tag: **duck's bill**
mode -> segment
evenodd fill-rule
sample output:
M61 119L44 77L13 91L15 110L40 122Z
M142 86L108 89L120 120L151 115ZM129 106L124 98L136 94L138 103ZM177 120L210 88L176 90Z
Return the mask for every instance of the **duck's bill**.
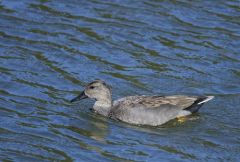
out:
M84 90L81 94L71 100L70 102L74 102L79 101L83 99L88 98L87 94L86 96L84 92Z

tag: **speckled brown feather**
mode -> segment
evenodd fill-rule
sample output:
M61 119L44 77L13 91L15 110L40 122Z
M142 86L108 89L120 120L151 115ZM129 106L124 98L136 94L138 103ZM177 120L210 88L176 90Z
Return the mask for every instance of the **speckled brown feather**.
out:
M177 95L173 95L175 96L131 96L125 97L114 102L114 106L118 105L122 108L132 108L136 107L140 105L145 107L148 108L158 108L162 105L166 105L167 104L177 106L182 108L183 109L187 107L192 105L197 99L197 97L189 96Z

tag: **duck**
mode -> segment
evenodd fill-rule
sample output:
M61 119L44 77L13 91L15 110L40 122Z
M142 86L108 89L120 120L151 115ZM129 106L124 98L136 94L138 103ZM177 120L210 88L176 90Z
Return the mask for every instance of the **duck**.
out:
M94 80L94 81L86 85L84 90L77 96L70 101L71 103L79 101L87 98L96 99L92 109L95 113L102 115L106 117L136 125L141 125L158 126L166 123L171 120L180 118L185 117L197 112L201 108L203 104L213 99L215 96L201 96L179 95L171 95L167 96L159 95L151 95L153 96L143 95L129 96L118 99L119 100L112 101L111 87L102 80Z

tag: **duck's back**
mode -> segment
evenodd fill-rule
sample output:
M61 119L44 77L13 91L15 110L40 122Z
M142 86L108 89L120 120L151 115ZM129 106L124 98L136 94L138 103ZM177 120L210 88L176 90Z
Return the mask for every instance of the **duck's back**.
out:
M115 101L113 104L113 107L111 112L111 116L119 120L130 123L134 124L151 125L160 125L166 122L179 116L183 116L191 114L191 111L185 110L188 108L197 103L199 103L195 101L202 101L207 98L205 97L187 96L180 95L176 95L172 96L131 96L125 97Z

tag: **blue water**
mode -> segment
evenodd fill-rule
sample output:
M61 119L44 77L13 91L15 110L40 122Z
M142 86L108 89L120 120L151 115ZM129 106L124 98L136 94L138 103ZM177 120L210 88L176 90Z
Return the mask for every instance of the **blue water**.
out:
M181 0L90 0L86 1L74 0L0 0L0 161L133 161L239 161L240 157L240 106L240 0L189 1ZM181 94L214 95L215 99L204 105L198 114L192 116L182 122L174 120L162 126L156 127L135 126L104 118L89 111L94 101L85 101L78 104L70 104L69 100L81 91L87 83L97 78L104 80L112 86L114 99L129 95L144 94Z

